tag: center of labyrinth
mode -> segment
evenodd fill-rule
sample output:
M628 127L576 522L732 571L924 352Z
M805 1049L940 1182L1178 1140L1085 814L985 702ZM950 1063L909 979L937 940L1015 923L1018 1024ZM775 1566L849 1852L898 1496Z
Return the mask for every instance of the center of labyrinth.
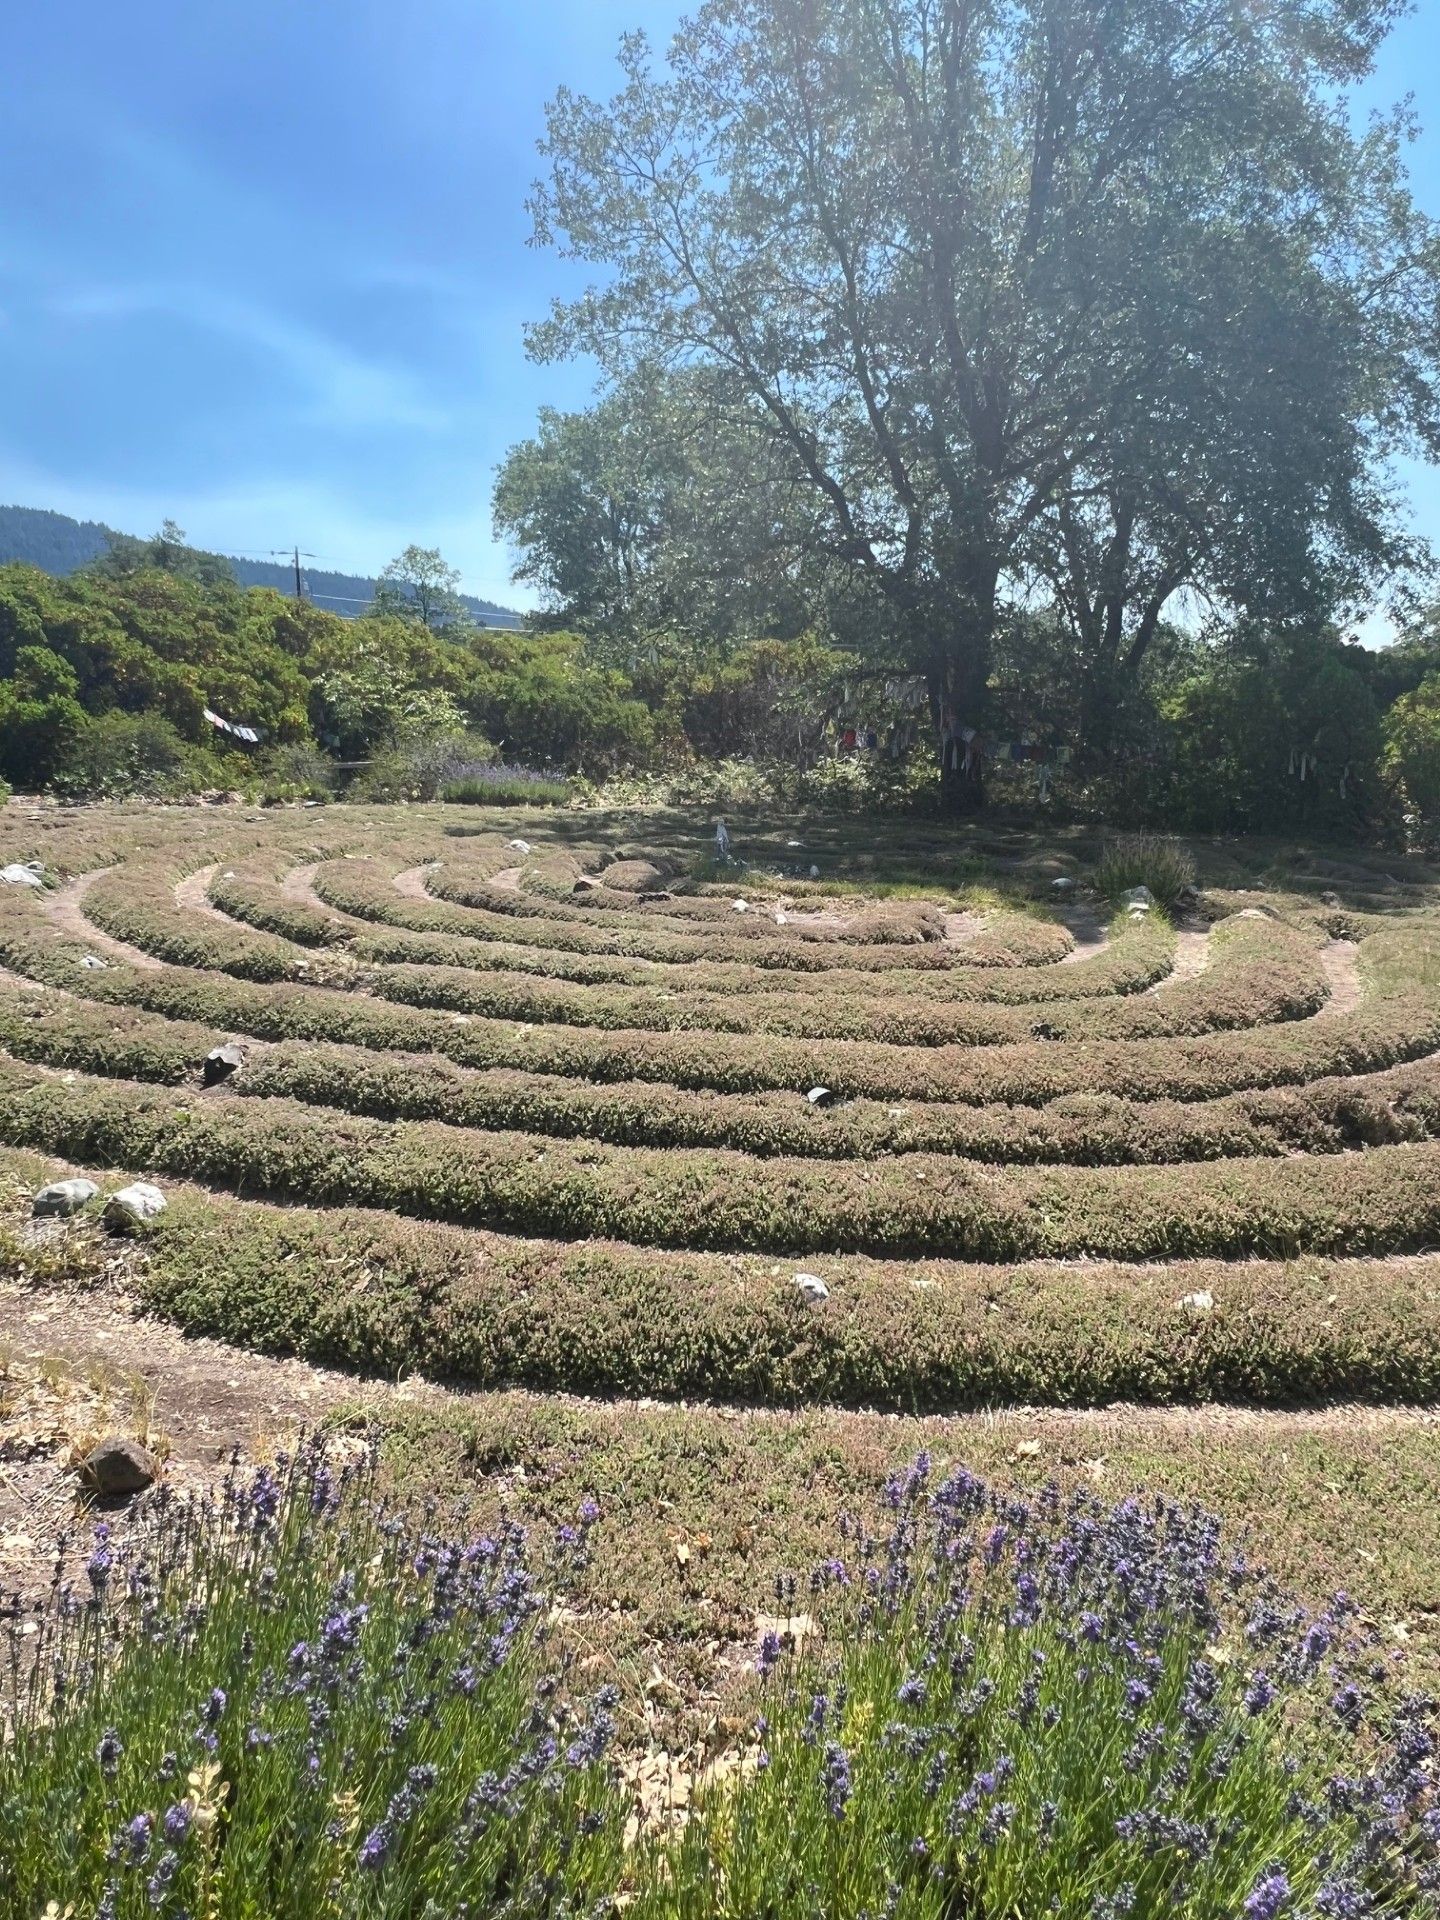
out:
M434 811L345 811L325 817L150 813L128 847L84 816L43 819L44 885L0 888L0 1133L16 1165L34 1153L164 1181L170 1203L137 1253L147 1299L188 1326L279 1349L492 1385L943 1410L1011 1398L1046 1404L1232 1396L1281 1401L1316 1392L1420 1400L1437 1386L1437 1265L1422 1253L1440 1237L1440 925L1424 890L1357 867L1341 895L1311 877L1261 891L1212 884L1177 921L1055 887L1040 855L996 857L985 889L957 887L943 841L855 849L817 830L806 848L757 830L741 864L716 869L693 822L629 847L609 820L570 815L478 832Z

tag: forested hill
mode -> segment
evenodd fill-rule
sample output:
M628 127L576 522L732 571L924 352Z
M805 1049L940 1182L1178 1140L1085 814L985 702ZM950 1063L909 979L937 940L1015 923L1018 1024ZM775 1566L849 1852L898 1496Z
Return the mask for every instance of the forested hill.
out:
M0 564L23 561L55 575L68 575L88 564L105 551L112 531L102 523L77 520L54 511L11 505L0 506ZM376 579L305 567L303 575L308 596L327 609L348 617L360 614L374 595ZM270 586L287 593L293 589L293 567L286 563L225 556L240 586ZM492 626L519 627L522 617L515 611L472 596L460 596L474 617Z

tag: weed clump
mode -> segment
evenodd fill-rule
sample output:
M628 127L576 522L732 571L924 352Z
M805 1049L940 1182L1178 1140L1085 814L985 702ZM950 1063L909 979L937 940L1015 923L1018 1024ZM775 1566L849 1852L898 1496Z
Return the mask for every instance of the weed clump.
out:
M1145 886L1162 906L1172 907L1181 893L1193 885L1197 873L1194 858L1183 842L1171 836L1142 832L1119 836L1104 847L1095 870L1095 885L1102 894L1112 900L1134 888Z

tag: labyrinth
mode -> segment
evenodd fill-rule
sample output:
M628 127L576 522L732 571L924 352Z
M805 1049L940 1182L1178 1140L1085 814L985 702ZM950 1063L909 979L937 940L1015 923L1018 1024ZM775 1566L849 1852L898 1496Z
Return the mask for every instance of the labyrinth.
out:
M1201 849L1198 894L1183 916L1123 909L1087 888L1094 843L850 824L733 823L736 863L719 867L706 818L429 808L51 810L0 814L0 853L42 879L0 886L0 1138L12 1174L97 1169L155 1180L170 1202L136 1247L146 1305L192 1332L388 1374L412 1370L463 1385L930 1413L1010 1403L1425 1401L1440 1389L1440 1183L1440 894L1415 864L1240 847Z

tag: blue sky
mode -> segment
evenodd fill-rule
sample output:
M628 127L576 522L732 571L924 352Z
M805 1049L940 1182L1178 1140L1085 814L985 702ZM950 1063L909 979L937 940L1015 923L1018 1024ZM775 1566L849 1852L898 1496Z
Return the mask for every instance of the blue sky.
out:
M0 83L0 500L49 507L144 534L171 515L203 546L256 554L297 542L335 567L372 572L409 540L442 547L474 592L516 603L505 553L491 538L489 503L495 465L545 404L583 404L590 382L584 369L529 366L520 330L580 277L551 253L528 248L524 197L536 170L543 104L559 84L608 93L619 33L643 25L662 44L683 8L666 0L410 0L131 0L48 0L9 10ZM1425 0L1395 33L1367 95L1383 104L1411 90L1425 131L1412 156L1420 202L1440 215L1440 8ZM1440 476L1409 475L1417 522L1440 544Z

